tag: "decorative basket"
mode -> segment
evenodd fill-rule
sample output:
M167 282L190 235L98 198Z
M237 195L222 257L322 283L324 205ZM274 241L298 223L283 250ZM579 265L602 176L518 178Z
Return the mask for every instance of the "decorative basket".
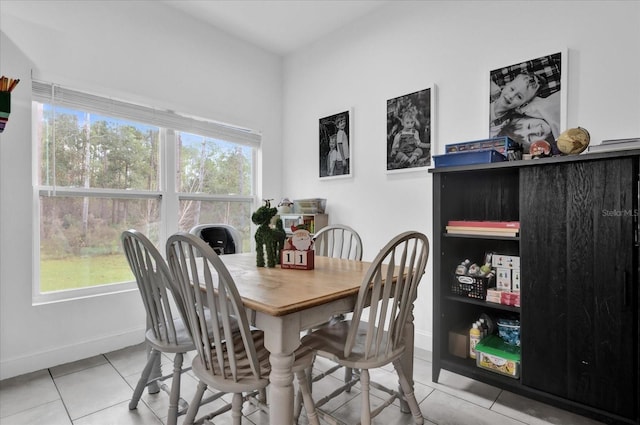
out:
M461 275L454 275L451 284L451 294L458 295L476 299L485 300L488 288L495 286L494 280L493 276L485 277Z

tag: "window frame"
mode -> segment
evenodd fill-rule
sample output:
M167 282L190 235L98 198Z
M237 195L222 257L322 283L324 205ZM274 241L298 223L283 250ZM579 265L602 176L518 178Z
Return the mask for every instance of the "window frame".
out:
M33 238L32 263L33 267L32 300L33 305L78 299L137 290L136 281L109 283L89 287L47 292L40 292L40 197L82 197L120 199L155 199L159 201L160 241L166 240L169 235L178 231L178 215L180 202L185 200L250 202L253 207L257 204L258 180L258 160L261 155L262 137L258 132L226 124L144 106L70 89L55 84L32 80L32 159L33 203ZM65 187L38 184L40 151L38 135L39 119L37 112L37 103L66 107L159 127L159 172L158 191ZM250 147L252 151L251 195L236 195L177 192L177 132L186 132Z

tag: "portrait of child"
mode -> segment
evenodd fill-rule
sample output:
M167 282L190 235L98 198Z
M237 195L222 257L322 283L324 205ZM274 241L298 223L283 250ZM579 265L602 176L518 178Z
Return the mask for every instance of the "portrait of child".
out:
M561 127L561 113L562 75L562 57L563 53L556 53L490 71L489 114L489 137L508 136L523 147L523 153L528 153L529 146L534 142L540 140L546 140L553 146Z
M414 170L431 165L432 147L432 135L431 120L433 96L433 87L392 99L387 100L387 172Z
M352 153L351 144L350 111L345 111L319 119L319 178L332 177L347 177L351 176L351 159Z

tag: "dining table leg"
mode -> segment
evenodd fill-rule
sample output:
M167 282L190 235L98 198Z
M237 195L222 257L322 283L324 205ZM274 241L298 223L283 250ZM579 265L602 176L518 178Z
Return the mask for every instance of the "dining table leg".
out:
M269 407L269 424L293 425L294 392L292 367L294 360L293 353L300 344L300 334L299 325L292 315L277 317L265 315L258 313L256 319L258 327L265 332L265 346L270 353L271 372L269 377L270 381L267 399Z

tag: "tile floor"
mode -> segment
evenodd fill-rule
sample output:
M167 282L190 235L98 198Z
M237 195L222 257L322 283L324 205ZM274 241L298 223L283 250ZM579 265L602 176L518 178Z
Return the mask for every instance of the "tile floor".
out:
M168 397L164 392L152 395L145 392L136 410L129 410L128 405L134 386L145 363L146 356L145 345L141 344L84 360L0 381L0 425L40 424L55 425L111 425L164 424L167 415ZM552 407L443 370L438 384L432 383L430 353L418 350L415 357L414 372L416 395L427 424L450 425L514 425L531 424L594 425L598 422ZM359 390L356 386L350 393L331 401L323 407L349 423L357 423L359 412ZM409 414L401 414L396 406L390 406L374 419L374 424L397 425L408 425L413 423ZM268 415L245 402L243 424L268 425ZM314 397L321 397L337 386L343 372L339 371L314 385ZM183 396L189 402L198 382L188 373L183 379ZM394 375L389 368L372 373L372 381L393 383ZM232 423L229 412L212 420L215 425L228 425ZM163 355L163 372L171 369L171 358ZM317 369L326 368L329 364L319 359L316 364ZM207 408L212 411L219 399ZM302 417L299 424L306 424L306 418ZM177 422L182 423L183 415Z

